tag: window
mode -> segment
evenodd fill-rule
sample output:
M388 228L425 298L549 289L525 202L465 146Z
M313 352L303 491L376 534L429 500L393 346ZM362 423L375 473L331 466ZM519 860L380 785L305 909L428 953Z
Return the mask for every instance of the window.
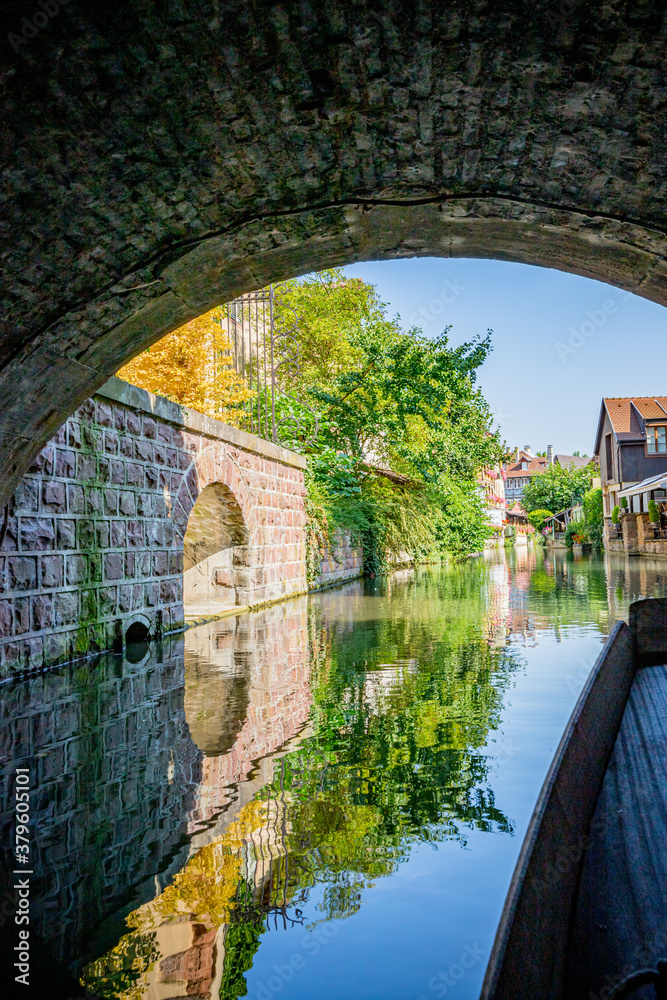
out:
M667 427L663 426L646 426L647 454L667 453Z
M605 440L606 476L607 480L611 480L613 476L612 449L612 438L611 434L607 434Z

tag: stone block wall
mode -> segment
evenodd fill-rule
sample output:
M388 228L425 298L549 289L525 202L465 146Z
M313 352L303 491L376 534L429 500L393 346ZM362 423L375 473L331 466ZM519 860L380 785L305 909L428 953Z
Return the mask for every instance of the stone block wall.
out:
M200 492L212 483L221 483L233 497L247 534L247 544L238 550L232 583L235 604L251 605L306 591L304 480L305 458L113 378L73 414L37 457L0 519L0 676L70 660L96 651L121 648L129 625L138 624L154 636L183 627L183 547L189 516ZM225 594L229 594L229 579L224 579Z
M622 540L611 540L607 539L605 548L614 551L614 541L619 548L615 550L624 552L629 555L643 555L661 558L667 557L667 539L655 537L648 513L644 512L629 512L622 515L623 536Z
M333 537L331 546L320 554L318 562L318 570L313 581L313 587L317 589L358 577L363 574L363 550L360 544L355 543L349 534L340 532Z

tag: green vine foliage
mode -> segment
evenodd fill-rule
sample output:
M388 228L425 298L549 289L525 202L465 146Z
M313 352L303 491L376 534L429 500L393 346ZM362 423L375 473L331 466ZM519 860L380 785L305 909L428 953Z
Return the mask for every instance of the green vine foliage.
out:
M530 523L537 531L541 531L545 525L546 519L553 516L553 512L546 509L541 509L532 510L528 515L528 519Z

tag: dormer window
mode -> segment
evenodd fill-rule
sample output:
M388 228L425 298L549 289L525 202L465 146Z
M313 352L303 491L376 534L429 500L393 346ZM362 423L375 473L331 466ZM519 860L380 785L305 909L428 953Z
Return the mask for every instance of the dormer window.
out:
M667 427L663 425L658 426L652 425L646 427L646 448L648 454L662 454L667 453Z

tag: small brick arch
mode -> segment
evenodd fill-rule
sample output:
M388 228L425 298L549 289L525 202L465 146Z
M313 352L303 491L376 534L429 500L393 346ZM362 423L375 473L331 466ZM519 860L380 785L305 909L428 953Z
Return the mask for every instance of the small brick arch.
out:
M176 495L172 515L174 522L174 545L183 550L183 599L187 614L203 614L248 602L248 593L254 581L248 568L254 561L251 546L251 525L255 527L256 517L249 477L241 469L238 456L225 444L217 442L201 449L183 475L181 485Z
M202 447L202 438L188 441L195 448L201 448L183 473L181 483L173 499L171 518L174 528L172 545L180 552L184 552L187 529L193 509L205 490L217 485L228 497L228 511L234 520L233 510L237 509L244 536L235 543L229 566L222 560L220 567L208 566L219 582L222 604L251 605L303 591L306 585L303 575L305 552L302 531L304 520L301 477L296 471L223 442L216 442ZM203 613L215 610L216 600L197 602L193 604L209 605ZM195 608L183 593L187 615L196 613Z
M184 539L190 514L201 492L209 486L218 483L225 486L237 502L250 536L256 526L256 518L249 476L241 468L238 454L223 443L217 442L202 449L184 473L181 485L174 500L172 515L175 531L175 544Z

